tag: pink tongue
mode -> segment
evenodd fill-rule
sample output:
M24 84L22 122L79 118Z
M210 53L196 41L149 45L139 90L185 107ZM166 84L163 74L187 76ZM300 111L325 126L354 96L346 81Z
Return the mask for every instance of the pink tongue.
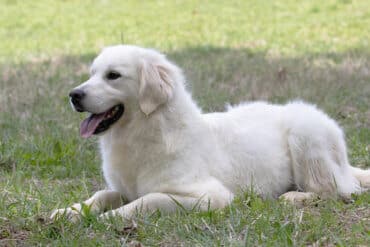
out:
M89 117L82 121L80 125L80 135L84 138L88 138L93 135L94 132L98 126L100 122L102 122L104 118L105 114L106 113L103 113L99 114L93 114Z

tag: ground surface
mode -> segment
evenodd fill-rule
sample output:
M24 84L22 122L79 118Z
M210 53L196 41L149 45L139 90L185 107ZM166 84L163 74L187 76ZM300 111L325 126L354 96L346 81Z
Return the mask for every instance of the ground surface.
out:
M355 166L370 167L370 1L364 1L221 1L147 1L20 1L0 0L0 230L0 245L101 246L117 246L128 243L135 244L171 246L251 246L259 245L278 246L366 245L370 240L370 193L354 197L352 203L331 200L319 201L302 208L294 208L277 201L262 200L252 193L241 195L231 206L221 210L205 212L186 212L181 209L173 216L140 215L132 222L117 221L108 223L99 222L91 214L79 224L71 224L63 220L53 223L47 220L50 211L87 198L104 185L100 170L95 139L83 140L78 135L78 124L84 116L73 112L68 103L68 91L88 77L88 65L103 46L122 42L153 47L161 50L184 69L194 97L205 111L223 110L226 102L233 103L249 100L266 100L281 103L297 98L313 102L326 111L344 127L348 144L350 161Z

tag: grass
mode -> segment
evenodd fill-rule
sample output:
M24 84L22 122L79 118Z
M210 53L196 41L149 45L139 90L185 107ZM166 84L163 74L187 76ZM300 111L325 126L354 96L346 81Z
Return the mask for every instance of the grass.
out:
M257 245L276 246L329 245L350 246L367 245L370 238L370 193L354 197L353 204L329 199L303 208L294 208L272 200L262 200L252 193L241 194L227 209L205 212L179 212L173 215L139 215L131 222L119 220L103 223L90 214L79 224L71 224L65 221L49 222L47 218L51 210L84 200L95 191L104 187L95 140L82 140L78 135L78 123L84 117L71 111L67 97L69 90L88 77L88 65L103 46L122 42L154 47L166 52L168 56L183 68L195 99L205 111L222 110L226 102L233 103L248 100L267 100L279 103L298 98L313 102L326 111L344 127L351 164L370 168L370 59L369 44L370 4L366 1L240 1L149 1L83 1L12 1L0 0L0 188L0 245L115 246L139 243L150 246L253 246Z

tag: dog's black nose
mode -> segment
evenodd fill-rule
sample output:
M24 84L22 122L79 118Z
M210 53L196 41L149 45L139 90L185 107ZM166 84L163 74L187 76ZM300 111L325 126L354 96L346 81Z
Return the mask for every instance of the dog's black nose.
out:
M72 90L69 95L72 103L76 110L80 112L84 111L83 108L81 101L85 96L85 92L83 90L79 89L74 89L76 90Z
M82 100L85 95L85 92L83 90L79 89L74 89L76 90L72 90L69 95L71 97L72 101L73 99L78 100Z

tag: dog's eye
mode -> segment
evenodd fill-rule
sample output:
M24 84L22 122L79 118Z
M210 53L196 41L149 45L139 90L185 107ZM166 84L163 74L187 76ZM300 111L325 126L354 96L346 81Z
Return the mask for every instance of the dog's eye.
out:
M106 78L109 80L115 80L121 77L121 74L117 72L113 71L111 71L106 74Z

